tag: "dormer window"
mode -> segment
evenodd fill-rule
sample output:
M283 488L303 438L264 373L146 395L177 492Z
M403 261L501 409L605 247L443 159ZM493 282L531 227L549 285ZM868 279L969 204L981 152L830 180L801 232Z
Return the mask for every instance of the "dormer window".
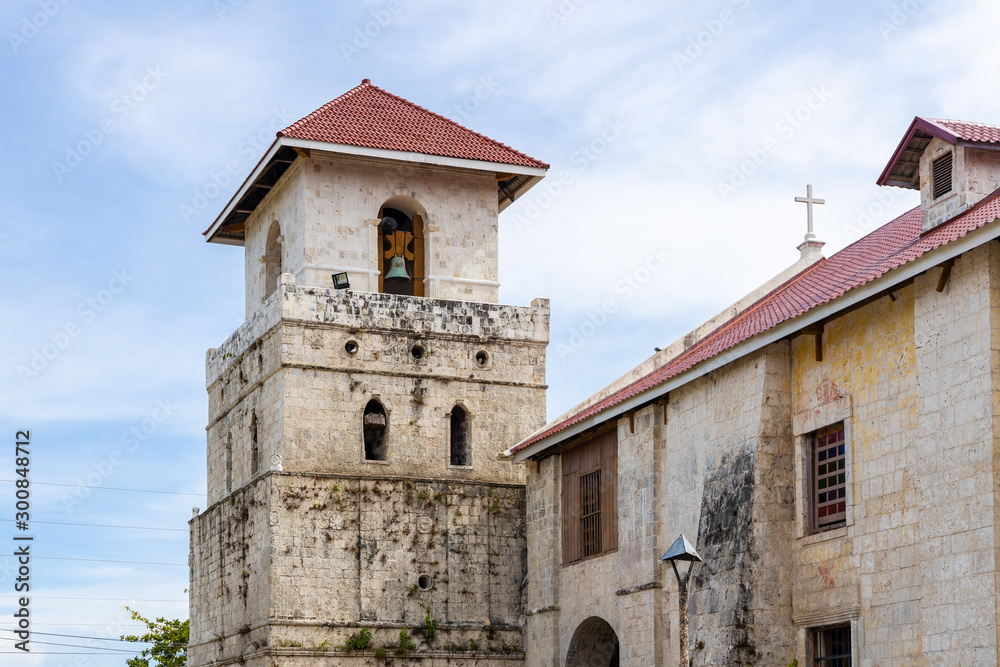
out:
M948 153L936 159L932 163L933 197L935 200L951 192L953 188L953 152L949 151Z

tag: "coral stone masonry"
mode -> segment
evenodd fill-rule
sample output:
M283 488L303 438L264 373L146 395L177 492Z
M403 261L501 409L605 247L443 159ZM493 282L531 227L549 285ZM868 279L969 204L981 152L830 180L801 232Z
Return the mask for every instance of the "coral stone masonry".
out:
M207 451L209 507L191 521L191 665L370 665L382 656L427 665L504 665L524 662L523 595L526 567L524 470L497 455L544 424L548 300L538 298L528 307L498 305L497 240L499 210L544 176L546 165L365 83L284 131L209 231L209 241L244 246L246 274L246 322L207 357L208 420ZM346 274L349 288L336 290L332 274Z
M920 205L829 258L806 263L672 346L509 450L527 470L528 589L525 638L528 666L691 666L756 665L815 667L1000 664L999 568L1000 410L1000 334L1000 127L917 118L879 182L920 191ZM692 566L686 614L680 614L678 580L660 558L680 533L691 539L703 561ZM598 508L583 488L584 475L616 490ZM613 459L581 462L599 441L605 449L609 440L618 446ZM689 664L681 665L680 622L687 616ZM616 547L582 559L576 555L593 543Z
M189 665L269 667L398 664L464 667L627 667L1000 665L1000 217L1000 126L915 118L877 182L918 191L920 205L827 259L810 236L797 263L550 424L544 424L549 301L522 306L499 305L498 215L544 176L548 166L365 82L283 131L205 235L209 241L245 248L246 322L206 358L208 508L191 520ZM692 563L685 598L662 554L683 533L703 560Z

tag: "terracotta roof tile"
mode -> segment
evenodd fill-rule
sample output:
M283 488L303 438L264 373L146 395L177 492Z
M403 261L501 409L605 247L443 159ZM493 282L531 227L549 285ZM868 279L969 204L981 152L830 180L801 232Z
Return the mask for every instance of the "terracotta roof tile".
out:
M781 323L803 314L920 257L927 252L964 236L968 233L1000 217L1000 189L971 209L926 234L921 233L921 212L918 206L830 257L815 263L738 314L663 366L593 405L570 417L552 425L513 448L516 452L648 390L736 345Z
M988 143L1000 143L1000 126L999 126L955 120L937 119L928 119L929 121L938 125L946 129L960 139L970 141Z
M277 136L371 148L402 151L545 169L548 165L485 136L470 130L443 116L439 115L383 90L366 81L278 133Z

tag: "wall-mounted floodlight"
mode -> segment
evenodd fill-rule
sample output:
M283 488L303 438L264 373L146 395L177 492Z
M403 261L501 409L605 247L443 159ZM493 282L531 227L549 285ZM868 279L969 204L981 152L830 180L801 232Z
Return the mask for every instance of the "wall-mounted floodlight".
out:
M344 272L338 273L332 275L333 284L334 288L339 290L344 289L348 289L350 286L348 273Z

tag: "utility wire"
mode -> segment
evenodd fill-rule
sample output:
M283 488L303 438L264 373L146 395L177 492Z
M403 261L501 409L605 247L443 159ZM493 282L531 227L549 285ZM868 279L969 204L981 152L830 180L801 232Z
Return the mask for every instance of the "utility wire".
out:
M178 492L143 489L136 489L112 487L94 486L53 483L31 481L31 485L42 485L73 488L85 488L93 490L126 491L124 492L152 493L174 495L205 497L206 493L198 493ZM15 482L18 480L0 479L0 482Z
M120 643L137 644L135 643L152 644L159 644L157 642L136 640L138 641L128 641L118 638L108 638L87 636L53 633L31 631L32 636L37 635L72 638L99 641L110 641ZM181 647L188 645L184 644L170 643L172 644L159 643L160 646ZM5 628L0 628L0 630L5 630L14 633L20 632L20 630ZM9 638L0 636L0 640Z
M31 520L32 524L62 525L65 526L78 526L140 530L174 531L187 533L190 531L186 528L145 527L137 526L111 525L105 524L78 523L72 522L59 522ZM14 522L14 519L0 519L0 522Z
M125 597L114 598L92 597L76 597L31 595L32 599L78 600L97 601L130 602L166 602L171 603L190 602L186 599L137 599ZM18 598L17 594L8 594L6 595L0 595L0 598Z
M30 640L30 644L78 648L82 648L101 651L109 653L122 653L135 654L141 652L141 649L137 650L118 649L114 648L89 646L63 643ZM14 638L0 637L0 641L4 640L17 642L19 638Z
M37 622L31 621L31 627L39 626L62 627L70 628L71 627L107 627L111 626L123 628L134 628L147 627L142 624L131 623L127 624L123 623L118 623L113 621L104 623L75 623L69 622L65 623Z
M39 559L88 562L116 563L127 564L135 564L161 566L170 566L187 567L188 563L168 563L140 561L120 560L106 559L84 558L61 557L41 556L30 555L31 559ZM5 557L13 558L13 555Z
M101 655L106 656L110 653L100 651L94 652L41 652L31 651L27 654L22 651L0 651L0 654L23 655L70 655L74 656L79 655ZM87 648L95 648L93 647L84 647Z

